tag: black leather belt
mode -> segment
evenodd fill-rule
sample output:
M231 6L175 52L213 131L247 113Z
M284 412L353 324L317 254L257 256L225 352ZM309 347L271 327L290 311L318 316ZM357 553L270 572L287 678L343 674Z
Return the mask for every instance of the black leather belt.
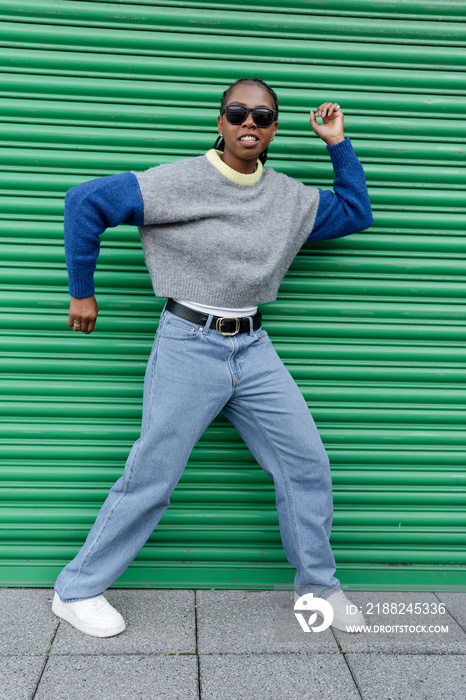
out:
M225 335L236 335L237 333L250 332L250 324L249 317L238 318L234 317L223 317L213 316L210 328L216 329L218 333ZM185 319L201 325L205 325L208 319L208 315L190 308L170 298L167 303L165 309ZM262 315L259 311L252 317L253 323L253 331L261 327Z

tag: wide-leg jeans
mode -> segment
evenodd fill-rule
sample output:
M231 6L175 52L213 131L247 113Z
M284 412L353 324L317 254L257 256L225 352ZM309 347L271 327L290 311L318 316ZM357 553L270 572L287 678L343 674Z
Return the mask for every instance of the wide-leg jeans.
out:
M228 336L217 333L210 316L204 326L181 318L163 308L145 374L141 434L131 449L123 474L112 487L85 542L73 560L61 570L54 587L62 601L67 602L99 596L126 570L150 536L170 503L170 497L182 474L193 448L214 418L221 412L236 428L258 463L273 480L281 538L287 559L296 570L293 587L300 595L311 592L316 596L326 598L341 587L334 575L336 567L329 541L333 514L332 487L329 460L309 409L299 388L280 358L263 328L253 330L250 316L250 331Z

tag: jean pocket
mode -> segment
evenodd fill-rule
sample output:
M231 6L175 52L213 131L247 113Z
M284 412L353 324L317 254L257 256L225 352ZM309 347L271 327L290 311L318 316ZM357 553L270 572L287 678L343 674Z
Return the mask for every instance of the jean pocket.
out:
M165 313L160 325L160 337L181 341L192 340L198 337L202 327L198 324L194 324L189 321L168 312Z
M268 334L266 330L261 327L256 332L256 333L258 339L263 337L264 336L268 336Z

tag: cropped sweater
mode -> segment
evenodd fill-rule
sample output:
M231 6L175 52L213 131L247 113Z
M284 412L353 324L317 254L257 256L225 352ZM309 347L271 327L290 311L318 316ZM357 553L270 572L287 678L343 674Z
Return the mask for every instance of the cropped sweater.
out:
M213 149L205 154L150 168L142 172L130 171L91 180L70 188L65 195L64 234L70 294L78 299L94 295L93 279L102 232L121 223L138 226L146 263L156 296L171 297L208 305L245 307L276 300L279 284L303 243L344 236L368 228L373 221L363 168L354 151L348 136L342 142L327 147L335 171L334 192L308 186L270 168L263 168L261 162L252 175L244 175L228 167Z

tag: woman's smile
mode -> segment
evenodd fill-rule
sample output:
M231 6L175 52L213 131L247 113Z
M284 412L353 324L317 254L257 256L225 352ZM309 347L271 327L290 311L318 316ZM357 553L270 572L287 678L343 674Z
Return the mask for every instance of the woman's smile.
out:
M247 132L249 133L243 134L241 135L239 139L240 143L245 146L249 148L257 146L260 142L260 140L256 134L251 133Z

